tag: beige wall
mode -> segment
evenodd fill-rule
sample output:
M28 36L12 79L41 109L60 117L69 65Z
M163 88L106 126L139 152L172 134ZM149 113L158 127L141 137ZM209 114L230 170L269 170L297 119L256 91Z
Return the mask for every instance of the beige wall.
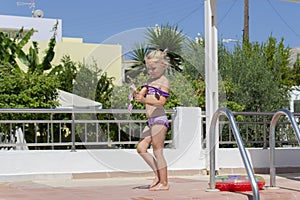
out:
M96 62L98 67L99 67L108 74L109 77L115 77L118 83L122 78L122 52L121 45L96 44L92 43L83 43L83 40L80 38L63 38L61 42L57 42L55 48L55 56L52 62L53 66L60 64L61 60L64 55L69 55L72 61L90 64L93 62ZM42 59L45 51L48 47L48 41L38 41L40 49L39 54L40 59ZM23 49L27 52L31 44L30 41ZM20 64L23 69L26 70L24 65Z

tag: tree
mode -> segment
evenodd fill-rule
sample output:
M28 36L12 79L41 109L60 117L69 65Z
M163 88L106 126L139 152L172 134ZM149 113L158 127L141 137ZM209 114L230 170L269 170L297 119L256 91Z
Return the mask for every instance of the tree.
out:
M55 33L49 43L49 47L45 53L42 64L38 62L38 45L34 40L27 54L22 49L29 41L33 33L33 29L31 30L23 36L23 29L21 29L15 37L11 38L3 33L0 33L0 48L1 56L0 54L1 70L1 78L0 76L1 88L0 97L3 101L1 103L1 107L6 108L51 108L56 106L57 104L56 98L57 94L56 88L59 86L59 82L57 81L56 77L43 74L44 71L51 68L51 61L54 55L55 37ZM27 73L23 71L18 64L18 58L28 68Z
M58 22L57 22L52 31L53 31L53 35L50 40L48 44L48 48L45 52L45 54L42 60L42 62L39 61L39 50L38 43L35 41L32 42L32 46L30 46L29 51L27 55L22 51L19 52L18 57L21 62L26 66L27 66L27 73L31 74L35 73L39 74L43 74L46 70L50 70L52 67L51 61L53 60L55 54L54 49L54 48L56 44L56 34L57 26Z
M6 34L0 31L0 61L1 71L16 71L20 73L24 73L23 72L17 63L17 62L16 58L25 56L25 54L22 49L23 48L25 44L27 44L34 32L33 28L29 31L22 37L20 36L24 34L23 28L19 30L19 32L13 37L15 38L11 38Z
M219 70L223 80L228 82L227 86L231 86L231 89L227 89L226 97L227 101L234 102L243 107L244 107L244 111L252 111L259 112L274 111L280 108L287 107L289 102L289 97L288 92L291 86L288 82L289 82L290 77L286 75L289 74L291 69L288 66L288 48L285 48L282 42L277 43L274 38L270 37L267 43L261 45L257 43L244 43L242 47L237 44L232 52L228 52L223 46L220 47L219 52Z
M65 55L64 55L61 60L62 64L60 64L56 66L49 72L49 76L55 76L59 80L60 84L58 88L59 89L72 93L73 91L73 83L76 77L78 70L77 63L73 62L70 57L71 56Z
M114 83L113 85L114 78L112 77L108 77L107 73L105 71L104 74L103 72L98 80L95 97L95 100L101 102L104 109L105 108L111 108L111 99L114 88Z
M57 92L56 88L60 85L56 77L45 74L43 72L51 68L51 61L54 55L55 38L55 34L49 43L49 47L45 54L42 62L40 64L38 57L38 50L39 50L37 42L33 41L32 45L27 53L23 52L23 47L28 43L35 30L32 29L24 35L23 28L12 38L4 33L0 33L0 102L0 108L53 108L58 105L57 98ZM1 119L16 119L20 120L25 119L48 119L51 117L47 114L19 114L1 114ZM33 133L25 135L28 142L33 142L35 130L39 129L40 139L45 139L47 130L46 125L42 125L36 128L34 124L29 124L26 128L26 132ZM11 134L11 127L7 127L4 123L1 127L1 131L4 133ZM21 69L17 61L20 60L27 68L26 72ZM15 124L16 128L19 124Z
M56 89L59 84L55 76L48 76L44 74L40 75L36 74L25 74L25 77L21 74L17 72L2 72L0 78L0 107L3 108L54 108L59 104L56 100Z
M293 83L291 81L292 73L291 75L292 67L291 69L289 65L290 53L290 48L285 48L284 45L284 41L282 38L281 41L277 43L277 40L271 36L272 37L269 37L267 42L262 45L262 52L267 61L267 65L268 67L276 77L275 77L279 82L280 86L282 87L286 86L288 91L292 85L293 87Z

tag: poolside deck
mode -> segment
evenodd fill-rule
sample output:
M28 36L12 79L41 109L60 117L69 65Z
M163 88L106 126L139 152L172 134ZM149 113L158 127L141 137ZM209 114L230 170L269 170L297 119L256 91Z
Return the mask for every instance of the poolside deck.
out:
M170 189L167 191L149 191L146 186L151 183L151 177L130 177L94 178L81 176L70 179L60 177L51 179L43 179L28 181L16 180L8 182L4 182L0 183L0 200L40 200L44 199L67 200L93 200L97 199L106 200L170 200L220 200L249 200L253 199L252 192L205 192L208 187L209 176L201 175L192 175L188 176L176 175L169 177ZM257 174L264 177L266 181L266 186L264 190L260 190L260 200L278 200L282 199L287 200L300 200L300 173L291 173L289 174L281 174L276 177L276 184L280 189L269 189L269 175L263 174Z

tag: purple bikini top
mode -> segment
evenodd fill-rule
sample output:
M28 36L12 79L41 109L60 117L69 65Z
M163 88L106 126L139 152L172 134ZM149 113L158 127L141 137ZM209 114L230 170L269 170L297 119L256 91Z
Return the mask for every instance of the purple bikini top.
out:
M171 95L167 92L165 92L158 88L153 86L147 85L146 84L141 87L146 87L147 89L147 94L158 95L166 97L168 97Z

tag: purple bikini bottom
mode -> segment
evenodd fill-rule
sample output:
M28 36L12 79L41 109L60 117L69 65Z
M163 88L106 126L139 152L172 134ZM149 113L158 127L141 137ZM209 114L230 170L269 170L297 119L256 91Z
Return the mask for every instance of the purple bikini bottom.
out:
M151 117L153 118L148 118L147 123L147 124L149 127L150 128L155 124L162 124L168 128L169 128L169 124L168 119L166 115L161 115L163 116Z

